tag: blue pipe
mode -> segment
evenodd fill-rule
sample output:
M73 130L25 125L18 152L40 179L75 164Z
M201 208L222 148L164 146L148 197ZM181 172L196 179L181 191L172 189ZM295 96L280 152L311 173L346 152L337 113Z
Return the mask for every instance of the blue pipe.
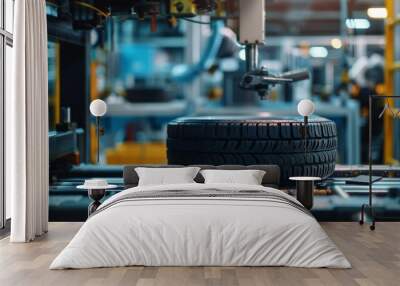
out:
M188 82L192 81L197 77L203 72L211 67L218 53L220 47L222 43L223 37L221 30L224 26L224 22L222 20L218 20L211 23L212 34L202 55L198 63L191 66L187 66L181 70L173 72L171 78L173 81L182 82Z

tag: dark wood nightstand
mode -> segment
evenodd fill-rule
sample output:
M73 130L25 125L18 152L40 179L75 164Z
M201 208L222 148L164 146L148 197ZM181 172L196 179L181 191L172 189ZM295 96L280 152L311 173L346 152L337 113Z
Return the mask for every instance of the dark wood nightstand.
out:
M88 210L88 216L89 216L94 212L98 209L97 208L101 205L101 199L103 199L105 195L107 190L115 189L119 187L116 185L111 185L107 183L107 180L103 179L90 179L84 181L86 182L82 185L77 186L78 189L86 189L88 192L88 196L94 201L89 205Z

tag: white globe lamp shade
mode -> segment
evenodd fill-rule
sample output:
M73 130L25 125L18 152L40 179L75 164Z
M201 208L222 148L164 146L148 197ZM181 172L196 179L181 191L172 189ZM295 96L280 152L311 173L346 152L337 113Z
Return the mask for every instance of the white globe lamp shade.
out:
M90 111L92 115L96 117L100 117L104 115L107 111L107 105L103 100L97 99L95 100L93 100L90 105Z
M299 114L303 116L309 116L313 114L315 110L315 106L314 104L311 100L307 99L302 99L298 104L297 109Z

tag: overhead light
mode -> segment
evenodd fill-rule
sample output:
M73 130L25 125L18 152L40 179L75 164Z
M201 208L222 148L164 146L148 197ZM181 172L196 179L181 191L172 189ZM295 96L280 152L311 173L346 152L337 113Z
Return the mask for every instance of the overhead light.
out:
M355 18L353 19L346 19L346 26L350 29L366 29L370 28L370 23L368 19L359 18Z
M370 18L378 19L382 19L387 18L387 9L383 7L370 7L372 8L368 8L367 13Z
M316 47L311 47L309 50L309 54L311 57L318 58L324 58L328 56L328 52L327 48L320 46L314 46Z
M241 49L239 52L239 58L243 61L247 60L246 59L246 53L245 49Z
M333 38L331 41L331 46L336 49L340 49L342 47L342 43L341 39L337 38Z

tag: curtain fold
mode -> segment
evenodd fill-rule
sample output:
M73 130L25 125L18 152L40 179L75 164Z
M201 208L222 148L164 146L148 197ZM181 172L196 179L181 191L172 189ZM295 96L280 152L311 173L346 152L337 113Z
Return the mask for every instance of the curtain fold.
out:
M48 225L48 133L48 80L47 29L45 0L19 0L15 2L14 29L14 49L13 94L9 100L6 118L7 130L6 148L7 152L6 163L9 169L6 178L6 187L11 188L11 199L12 203L11 218L11 231L10 242L28 242L48 231Z

